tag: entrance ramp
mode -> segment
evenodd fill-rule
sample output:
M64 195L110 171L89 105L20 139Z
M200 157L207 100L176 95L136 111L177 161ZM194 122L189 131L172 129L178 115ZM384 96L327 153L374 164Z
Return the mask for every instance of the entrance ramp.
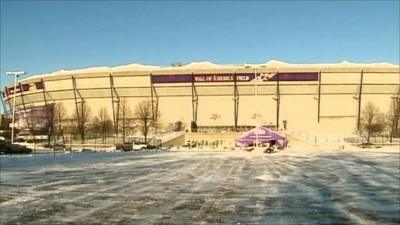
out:
M181 145L185 143L185 133L184 131L180 131L178 132L171 132L160 134L158 134L151 139L154 140L159 140L156 142L161 143L161 146L168 146L168 147Z

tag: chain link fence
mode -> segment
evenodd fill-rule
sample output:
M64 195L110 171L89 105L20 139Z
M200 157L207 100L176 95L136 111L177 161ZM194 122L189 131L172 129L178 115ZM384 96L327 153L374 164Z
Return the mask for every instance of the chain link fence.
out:
M330 145L334 144L341 145L346 144L357 145L361 145L367 143L367 139L365 136L347 135L320 135L302 130L298 130L292 129L287 131L287 134L292 136L296 138L309 144L316 145ZM396 146L396 145L400 146L400 138L391 138L387 135L376 136L370 137L370 143L377 145L391 145Z

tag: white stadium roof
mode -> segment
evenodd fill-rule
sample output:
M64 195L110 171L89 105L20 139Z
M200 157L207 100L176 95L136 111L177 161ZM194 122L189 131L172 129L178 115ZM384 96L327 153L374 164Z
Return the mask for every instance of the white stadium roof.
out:
M56 76L68 75L83 74L128 72L132 71L139 72L153 72L157 73L157 71L174 71L205 70L233 69L248 68L260 68L283 69L322 69L326 68L349 69L359 69L363 68L376 69L400 69L399 65L393 64L387 62L369 63L356 63L345 61L337 63L296 64L275 60L270 60L265 63L255 64L250 64L246 63L242 64L216 64L208 61L192 62L188 64L180 66L167 66L165 67L153 65L145 65L136 63L111 67L101 66L103 67L93 67L71 70L66 70L62 69L52 73L35 75L19 80L22 82L26 80L39 79Z
M92 67L73 70L61 70L51 73L35 75L19 80L22 85L27 84L32 89L16 94L16 108L26 105L40 105L47 101L69 100L79 98L87 99L92 98L111 98L115 95L121 97L141 97L150 96L152 89L147 83L152 79L144 78L151 75L159 76L168 75L186 75L190 74L201 75L240 73L252 74L256 68L258 73L273 73L277 72L284 73L337 73L353 75L363 72L377 75L382 74L382 79L378 83L386 82L385 85L371 84L371 93L395 93L399 86L400 72L400 66L386 62L370 63L355 63L344 61L337 63L311 64L293 64L275 60L271 60L265 63L255 64L216 64L208 61L194 62L185 65L164 67L152 65L133 64L121 65L113 67ZM176 84L166 85L158 83L155 87L158 96L191 96L193 91L190 84ZM233 89L229 87L223 87L223 82L211 91L210 87L203 84L196 87L200 95L214 94L219 95L231 95ZM242 83L238 88L241 95L252 95L254 91L251 84ZM357 92L358 82L349 84L342 88L341 93L353 94ZM315 95L315 87L297 88L295 93L310 94ZM275 93L275 87L267 85L259 88L262 93ZM46 89L36 88L36 83L42 83L43 79ZM112 88L110 82L115 78L117 82ZM335 93L336 88L324 90ZM11 94L4 99L9 101L13 95ZM88 78L97 78L95 82ZM73 87L74 81L76 80L76 88ZM383 73L391 74L385 77ZM12 83L7 87L12 89Z

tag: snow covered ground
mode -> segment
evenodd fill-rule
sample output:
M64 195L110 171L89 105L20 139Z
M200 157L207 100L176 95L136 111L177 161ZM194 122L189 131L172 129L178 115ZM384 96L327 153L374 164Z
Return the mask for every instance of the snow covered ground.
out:
M286 224L400 224L400 155L399 151L382 149L344 150L301 150L289 149L266 155L261 153L232 151L228 152L140 152L118 153L76 153L56 155L18 156L1 156L1 185L0 212L1 224Z

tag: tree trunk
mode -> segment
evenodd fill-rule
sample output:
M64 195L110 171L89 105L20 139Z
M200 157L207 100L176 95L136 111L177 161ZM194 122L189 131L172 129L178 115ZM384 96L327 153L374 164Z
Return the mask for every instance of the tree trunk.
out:
M126 129L125 126L125 118L123 121L123 127L122 131L123 135L122 133L123 137L123 143L125 143L125 138L126 134L125 129Z
M51 143L51 135L50 134L46 135L48 136L47 139L47 143L49 147Z
M64 146L65 144L66 143L64 133L62 129L61 131L61 135L63 142Z
M390 132L390 137L389 142L392 143L393 136L394 132L394 124L392 124Z
M85 134L83 130L81 132L81 144L85 144Z

